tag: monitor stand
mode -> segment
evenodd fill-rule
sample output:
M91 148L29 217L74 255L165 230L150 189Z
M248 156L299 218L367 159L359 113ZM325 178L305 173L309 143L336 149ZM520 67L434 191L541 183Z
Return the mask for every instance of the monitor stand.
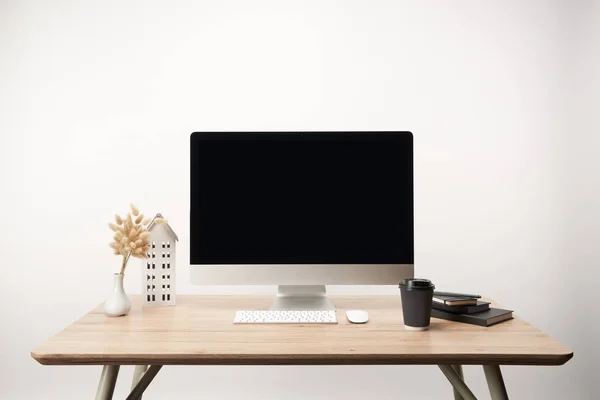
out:
M269 310L283 311L290 310L336 310L332 302L327 298L325 285L279 285L276 298L269 308Z

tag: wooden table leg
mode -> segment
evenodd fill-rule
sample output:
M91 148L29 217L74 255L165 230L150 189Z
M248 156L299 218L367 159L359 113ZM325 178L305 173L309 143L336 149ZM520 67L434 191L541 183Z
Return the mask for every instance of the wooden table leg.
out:
M456 372L459 377L464 381L464 377L463 372L462 365L452 365L452 367ZM462 396L457 389L453 387L454 397L455 400L463 400L463 398Z
M120 366L116 365L105 365L102 371L96 396L96 400L111 400L113 396L114 391L118 375Z
M485 375L492 400L508 400L508 396L499 365L483 365Z

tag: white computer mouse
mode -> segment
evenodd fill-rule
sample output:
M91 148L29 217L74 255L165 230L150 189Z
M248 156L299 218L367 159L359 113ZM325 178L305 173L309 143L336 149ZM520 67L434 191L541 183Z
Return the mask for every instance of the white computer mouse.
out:
M360 324L366 323L369 319L368 312L363 310L347 310L346 313L347 318L351 323Z

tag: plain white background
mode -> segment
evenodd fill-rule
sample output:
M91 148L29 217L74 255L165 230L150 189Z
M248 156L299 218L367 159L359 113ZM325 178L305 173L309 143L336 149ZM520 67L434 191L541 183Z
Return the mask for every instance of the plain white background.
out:
M106 298L119 263L107 246L110 236L107 224L115 212L125 212L131 200L147 213L162 212L180 236L177 282L180 293L273 293L274 287L194 287L187 278L189 133L200 130L412 130L415 136L416 275L433 279L439 288L483 292L573 349L576 357L563 367L506 367L504 371L509 393L516 399L594 398L597 392L600 328L595 304L600 232L599 132L600 6L594 1L240 1L0 1L0 257L2 268L0 351L0 399L69 399L92 398L101 367L41 367L28 354L36 346ZM284 398L406 399L451 398L451 388L437 367L167 367L159 375L143 398ZM481 369L467 366L465 375L477 395L488 397ZM332 287L332 293L398 293L395 287ZM130 293L139 293L139 263L130 264L125 286ZM123 399L129 386L132 368L123 368L115 397Z

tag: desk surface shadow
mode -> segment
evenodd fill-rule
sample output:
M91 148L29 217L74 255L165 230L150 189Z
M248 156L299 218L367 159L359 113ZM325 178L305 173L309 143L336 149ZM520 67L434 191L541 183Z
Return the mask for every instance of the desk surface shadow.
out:
M100 305L32 351L33 358L43 365L318 365L425 364L562 365L574 356L572 351L538 329L518 318L487 328L432 318L430 331L418 332L406 330L403 325L400 296L330 296L337 309L338 325L234 325L232 321L236 310L266 309L272 300L272 296L210 296L178 295L176 307L142 308L139 296L132 296L132 310L128 316L113 318L105 316ZM370 322L363 325L350 324L344 316L347 309L364 309L369 312Z

